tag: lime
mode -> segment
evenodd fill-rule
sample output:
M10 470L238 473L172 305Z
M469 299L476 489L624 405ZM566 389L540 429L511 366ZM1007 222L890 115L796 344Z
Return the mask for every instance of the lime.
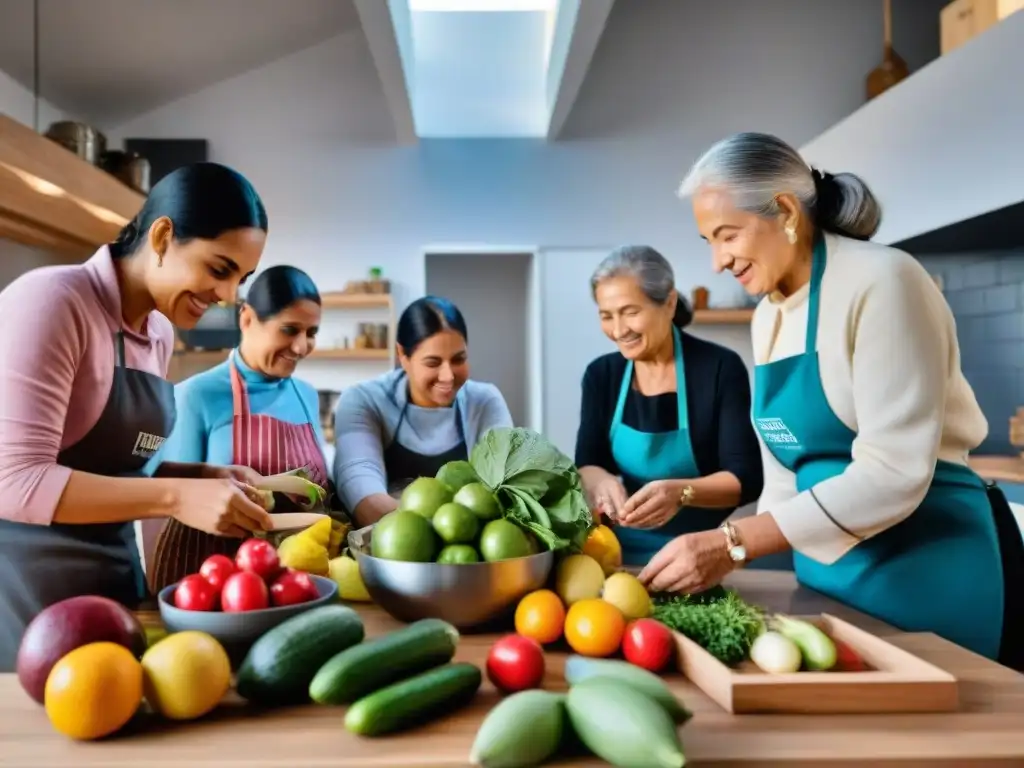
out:
M371 541L371 554L377 558L410 562L428 562L433 560L437 549L437 539L432 526L426 518L410 510L397 510L385 516L374 526Z
M532 554L530 543L523 529L517 525L505 519L499 519L488 522L481 533L479 548L484 560L489 562L524 557Z
M481 520L494 520L500 516L500 508L496 497L487 486L480 482L473 482L462 487L455 495L454 501L469 509Z
M449 487L453 492L457 492L465 485L479 481L479 477L469 462L462 460L455 460L447 463L440 468L437 473L436 478Z
M478 563L480 558L476 550L471 546L463 544L452 544L444 547L438 555L437 562L441 564L465 564Z
M442 505L437 511L432 520L434 529L443 541L447 544L462 544L471 542L476 538L480 525L479 520L473 512L460 504L452 502Z
M431 477L422 477L415 480L406 487L401 496L399 507L404 510L413 511L429 520L441 505L452 501L452 490L438 479Z

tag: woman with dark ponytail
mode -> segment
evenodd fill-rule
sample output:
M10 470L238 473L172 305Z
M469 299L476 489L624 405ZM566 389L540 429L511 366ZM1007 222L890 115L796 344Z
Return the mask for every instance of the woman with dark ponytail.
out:
M225 166L207 163L176 169L155 185L139 213L112 244L103 247L83 265L41 268L19 277L0 293L0 392L0 631L0 672L12 671L24 626L44 607L76 595L101 595L131 607L146 593L133 521L171 517L186 526L217 535L238 537L270 527L270 519L248 482L258 478L250 469L194 464L163 464L152 478L145 468L176 422L173 387L166 379L176 327L192 328L212 302L232 301L241 282L258 267L266 237L267 216L259 197L247 179Z
M762 478L758 445L749 420L750 390L747 369L736 352L683 332L693 318L688 302L676 292L672 267L665 257L649 246L628 246L614 250L594 271L591 287L604 333L617 345L618 351L599 357L588 366L582 382L582 405L575 460L593 508L616 527L626 565L642 566L669 541L683 533L714 529L739 506L755 500L761 492Z
M241 340L225 362L183 381L174 388L179 421L154 461L219 464L247 467L264 476L304 468L311 481L325 488L331 487L323 450L323 437L319 417L319 396L314 386L294 376L298 364L314 350L321 319L321 296L309 274L294 266L275 265L258 274L241 305L239 321ZM198 570L206 558L215 553L234 557L241 540L210 535L172 520L167 522L155 546L150 582L154 592ZM293 499L279 495L273 512L298 511Z
M828 173L810 167L798 151L775 136L743 132L720 141L698 159L679 190L690 199L698 231L710 245L714 269L732 273L749 294L761 297L752 321L755 379L752 414L762 449L766 485L756 514L708 534L682 536L668 544L641 577L652 589L692 592L712 587L738 565L791 550L798 582L907 632L933 632L982 656L1024 671L1024 549L1019 528L1001 490L987 485L970 467L966 458L987 436L988 423L961 368L955 321L945 298L923 266L908 253L871 241L881 222L881 207L867 184L853 173Z

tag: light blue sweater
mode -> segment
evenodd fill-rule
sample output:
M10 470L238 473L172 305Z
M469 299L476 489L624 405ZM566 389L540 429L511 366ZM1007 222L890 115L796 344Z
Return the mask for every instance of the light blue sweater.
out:
M254 414L268 415L286 422L300 424L312 421L319 443L323 446L324 440L319 419L318 392L308 383L293 377L289 379L272 379L249 368L236 352L229 360L179 383L174 387L177 416L172 432L157 454L151 459L147 468L152 472L160 462L200 462L218 465L232 464L233 442L233 404L230 379L231 359L235 361L247 387L250 411Z
M334 464L334 478L338 493L346 509L353 510L358 503L370 495L388 492L388 479L384 470L383 451L394 437L408 392L404 371L397 369L343 391L336 406L335 415L336 450ZM398 442L410 451L426 455L436 455L454 448L461 441L455 418L456 408L423 408L410 404L397 435ZM489 430L496 427L513 426L511 414L501 393L495 385L470 380L459 390L456 399L468 450Z

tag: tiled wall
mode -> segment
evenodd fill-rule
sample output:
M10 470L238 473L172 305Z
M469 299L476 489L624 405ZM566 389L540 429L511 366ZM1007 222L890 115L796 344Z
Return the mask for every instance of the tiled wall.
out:
M920 260L930 272L941 276L946 297L956 318L963 368L989 421L989 438L974 452L980 454L1008 454L1018 452L1008 441L1008 419L1024 401L1024 248L1014 250L980 253L921 256Z

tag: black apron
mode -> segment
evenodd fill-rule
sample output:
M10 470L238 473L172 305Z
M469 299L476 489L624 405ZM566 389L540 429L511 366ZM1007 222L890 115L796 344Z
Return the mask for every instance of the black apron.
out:
M29 621L43 609L59 601L78 595L99 595L135 609L146 591L133 522L79 525L53 523L49 526L0 521L0 672L13 672L22 634ZM81 440L58 453L57 464L77 471L106 476L144 476L143 467L170 433L176 417L173 385L159 376L124 367L124 334L115 334L115 369L109 397L97 423Z
M453 407L460 442L447 451L434 455L421 454L410 450L401 444L398 439L399 432L404 422L409 403L408 394L391 440L383 452L383 458L389 494L397 497L407 485L417 478L427 476L434 477L442 466L452 461L468 460L468 450L459 408L457 402Z

